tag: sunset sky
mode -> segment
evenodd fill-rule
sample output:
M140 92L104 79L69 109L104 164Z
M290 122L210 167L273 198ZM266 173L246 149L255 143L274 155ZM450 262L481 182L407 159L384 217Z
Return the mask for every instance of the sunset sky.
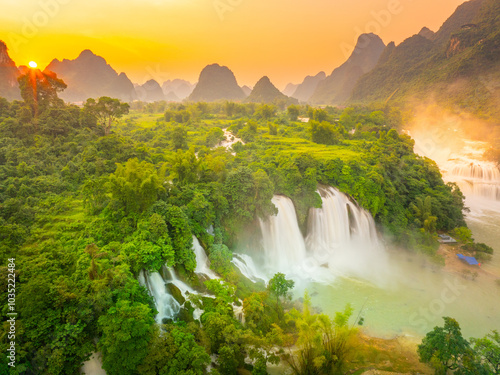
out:
M265 74L281 89L289 82L298 83L307 75L311 75L323 70L328 74L345 60L353 49L356 38L362 32L376 32L386 44L392 41L399 43L426 26L435 32L463 0L176 0L0 0L0 39L6 42L11 56L18 65L26 65L32 59L44 68L53 58L76 58L82 50L89 49L102 56L119 72L124 71L133 82L142 83L152 78L161 83L168 79L181 78L196 82L203 66L212 63L226 65L234 72L240 85L252 85Z

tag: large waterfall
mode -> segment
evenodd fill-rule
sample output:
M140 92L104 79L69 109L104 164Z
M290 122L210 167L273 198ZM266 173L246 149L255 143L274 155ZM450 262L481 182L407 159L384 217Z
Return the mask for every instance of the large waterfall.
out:
M309 213L306 240L300 231L293 202L289 198L282 196L274 196L272 201L278 209L278 214L260 222L265 260L262 268L269 279L275 272L282 272L295 279L305 279L323 282L329 282L339 275L349 275L378 280L385 270L387 263L385 251L378 238L374 221L370 213L361 208L344 194L330 187L319 190L324 205L320 209L312 208ZM251 280L261 279L249 265L249 261L242 262L241 255L232 261Z
M338 275L352 275L367 278L375 279L383 273L387 265L387 260L384 248L379 241L374 221L370 213L351 201L346 195L331 187L319 190L322 200L322 208L312 208L309 213L306 243L309 256L307 264L314 269L315 265L325 268Z
M276 272L291 273L298 272L306 256L306 246L298 225L295 209L293 203L289 198L282 196L274 196L272 200L273 204L278 208L278 215L269 217L267 220L260 220L260 225L263 237L263 243L267 268Z

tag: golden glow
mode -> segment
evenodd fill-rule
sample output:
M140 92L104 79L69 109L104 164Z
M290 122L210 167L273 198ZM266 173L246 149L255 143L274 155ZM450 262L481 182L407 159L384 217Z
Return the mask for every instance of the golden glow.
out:
M37 68L37 63L33 61L30 61L28 65L29 65L30 68Z
M78 1L56 0L7 0L2 2L0 17L0 39L6 42L12 59L19 64L35 55L41 67L46 67L54 59L75 59L84 48L104 57L115 70L126 73L133 82L142 83L151 78L158 80L181 78L196 82L202 68L208 64L217 63L228 66L235 74L240 85L253 85L265 74L281 89L289 82L299 83L306 75L315 74L322 70L328 74L345 60L360 33L374 31L388 44L391 40L398 43L418 32L425 25L435 32L464 0L341 0L337 1L327 0L179 0L175 1L145 0L96 0Z

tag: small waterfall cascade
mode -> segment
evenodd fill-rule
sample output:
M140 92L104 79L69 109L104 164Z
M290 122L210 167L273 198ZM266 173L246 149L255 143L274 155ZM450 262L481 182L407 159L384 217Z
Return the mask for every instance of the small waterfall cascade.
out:
M219 278L209 267L209 261L204 249L200 244L197 238L193 235L193 249L195 253L196 259L196 264L195 273L200 274L206 275L210 279L214 279Z
M263 237L263 243L267 268L273 272L293 273L299 269L303 261L306 257L306 248L304 240L297 221L296 213L292 200L286 197L277 195L273 197L272 202L278 209L278 215L269 217L265 220L260 219L260 226Z
M244 276L250 280L255 283L259 281L264 281L264 283L268 283L268 278L262 273L261 273L251 257L247 254L243 254L233 253L233 258L231 262L237 267Z
M456 182L459 186L462 192L469 198L478 198L496 201L500 201L500 171L494 163L474 160L453 160L448 163L445 174L446 180Z
M160 273L156 272L150 273L142 270L139 275L139 283L143 286L147 288L154 299L156 308L158 313L155 319L158 324L162 324L165 319L174 319L180 311L181 307L179 303L168 292L165 286L165 282Z

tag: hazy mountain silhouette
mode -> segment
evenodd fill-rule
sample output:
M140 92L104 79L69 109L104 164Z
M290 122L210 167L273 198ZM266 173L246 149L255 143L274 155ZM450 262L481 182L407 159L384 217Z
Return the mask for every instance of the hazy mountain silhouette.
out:
M9 100L17 99L21 98L17 79L18 75L18 70L14 61L10 58L6 44L0 40L0 97L3 97Z
M381 55L385 48L385 45L378 35L371 33L369 34L362 34L358 39L356 47L347 61L339 67L334 70L331 75L327 77L317 85L317 87L309 101L315 104L322 104L339 105L345 103L349 98L356 83L361 76L370 71L375 67Z
M248 97L252 91L252 88L248 87L250 86L244 85L242 88L243 91L246 97Z
M390 100L396 102L406 102L410 100L426 101L431 98L441 105L455 107L488 118L498 118L500 114L500 42L498 31L500 27L500 2L496 0L473 0L460 5L457 9L447 20L430 41L427 36L415 35L397 46L392 43L386 48L375 69L361 78L354 89L350 102L355 103L384 102Z
M217 64L213 64L207 66L201 71L198 82L192 93L188 98L189 101L205 101L210 102L220 100L241 100L245 98L245 95L242 89L238 85L235 77L232 71L225 66L221 66Z
M169 99L167 100L174 101L180 101L186 98L191 94L193 90L196 85L192 84L188 81L180 79L170 80L166 81L162 84L162 88L163 92L167 98L177 98L177 100Z
M282 93L288 96L291 96L296 90L299 85L299 84L288 83L284 90L283 89Z
M314 76L307 76L302 83L298 85L295 91L290 96L297 99L302 102L307 102L311 97L315 91L319 83L326 78L326 74L323 71Z
M165 100L165 96L162 89L157 81L151 79L146 82L142 85L137 85L135 88L137 99L142 101L151 102L160 101Z
M55 72L69 87L59 95L61 98L67 101L74 102L84 101L88 98L97 98L103 96L108 96L126 101L131 101L136 99L136 95L134 86L125 73L118 74L102 57L95 55L91 50L84 50L76 59L72 60L65 59L62 61L55 59L45 69Z
M265 103L272 103L283 100L289 103L298 103L298 100L287 96L280 92L271 82L267 76L264 76L257 82L249 96L245 100L246 102Z

